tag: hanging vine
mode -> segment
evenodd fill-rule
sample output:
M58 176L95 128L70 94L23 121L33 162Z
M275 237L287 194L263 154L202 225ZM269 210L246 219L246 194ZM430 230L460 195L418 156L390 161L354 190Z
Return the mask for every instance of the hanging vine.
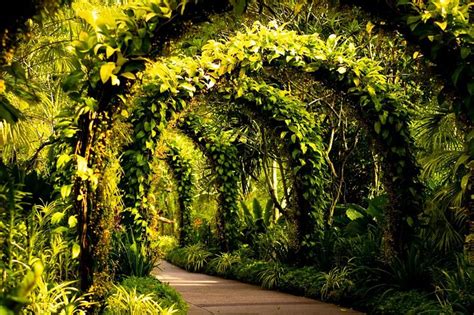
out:
M163 111L173 113L182 109L197 90L209 90L224 78L236 78L261 71L265 66L294 67L309 73L313 73L314 77L346 93L352 101L349 105L358 113L361 123L375 132L375 138L385 166L384 182L391 202L386 214L386 223L385 244L387 257L391 257L401 250L408 234L408 226L414 223L421 205L422 187L418 181L419 170L413 154L413 142L409 132L409 117L404 106L405 98L400 88L388 82L377 62L365 57L358 58L353 44L334 35L329 36L326 40L320 39L317 34L309 35L299 35L293 31L287 31L275 25L265 27L257 23L245 33L239 33L225 42L209 41L204 47L200 57L179 59L161 59L155 63L145 73L149 83L143 89L145 97L139 97L139 104L161 104ZM147 131L144 123L142 128L135 128L135 141L142 141L141 151L147 144L145 140L140 140ZM238 98L244 95L244 87L236 86L234 93ZM167 115L159 115L159 125L163 126ZM142 178L148 172L140 170L138 178ZM152 148L154 139L147 145ZM149 163L146 158L142 163Z
M181 150L174 144L168 144L167 159L168 164L172 170L177 182L179 199L180 216L179 225L179 241L181 246L184 246L190 243L192 231L191 218L193 195L193 181L191 161L182 155Z
M237 241L239 237L239 220L238 211L240 170L237 155L237 149L234 144L224 137L214 129L206 126L200 118L192 114L180 121L179 128L185 132L200 148L207 157L216 175L217 188L219 193L218 202L218 211L216 216L217 234L219 243L222 250L229 251L237 249Z
M289 157L289 166L293 174L296 196L297 208L291 219L296 225L296 238L298 250L315 245L316 240L325 227L325 212L328 201L328 196L325 190L327 182L327 169L324 154L325 150L318 124L306 110L303 103L290 96L289 92L271 86L262 81L258 81L246 76L241 76L230 82L229 86L220 90L239 105L248 108L257 113L273 132L287 143L287 149ZM235 90L239 91L236 95Z
M62 179L61 194L64 199L70 198L73 205L73 210L78 217L78 229L80 248L80 262L81 288L86 291L92 286L94 274L99 274L107 268L111 234L110 229L113 223L110 208L106 206L107 200L102 200L103 194L97 189L100 183L107 183L103 173L108 164L106 149L109 145L109 135L115 119L119 117L118 113L126 107L124 94L128 91L131 82L135 80L137 73L145 68L145 56L150 55L154 49L153 41L160 41L155 31L178 11L183 11L187 1L173 1L156 0L137 2L117 8L74 6L76 15L81 23L86 25L80 33L71 50L71 62L73 69L63 81L63 87L74 102L66 111L62 120L58 125L61 141L59 146L60 154L57 161L58 177ZM90 222L96 223L93 227Z

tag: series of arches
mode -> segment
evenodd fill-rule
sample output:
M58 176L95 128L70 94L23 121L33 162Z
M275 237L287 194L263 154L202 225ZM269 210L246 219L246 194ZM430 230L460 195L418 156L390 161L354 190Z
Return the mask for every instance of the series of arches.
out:
M300 103L285 92L253 78L264 67L290 67L312 74L315 79L327 84L348 95L351 101L348 105L358 114L361 124L373 132L379 152L385 165L384 182L390 201L386 214L385 231L386 256L394 255L400 250L406 235L406 224L414 222L421 206L420 202L423 188L418 181L418 169L413 152L413 142L408 130L409 116L403 106L403 94L387 81L376 62L367 58L358 58L354 45L333 35L324 41L316 35L300 35L273 25L266 27L257 23L245 33L239 33L225 43L211 41L203 47L201 56L182 58L173 57L160 59L145 71L141 89L136 98L136 105L131 121L134 126L133 142L127 151L123 164L125 172L124 181L128 206L135 207L146 213L150 182L148 176L157 140L169 120L176 114L186 109L196 94L214 90L235 102L246 106L259 114L270 118L269 122L284 133L288 140L292 166L295 170L295 187L298 192L298 210L296 220L301 222L298 239L302 242L311 235L315 226L319 230L324 229L324 209L326 196L324 192L325 164L323 155L324 145L309 114ZM230 215L236 209L232 209L225 215ZM236 183L225 183L231 186Z

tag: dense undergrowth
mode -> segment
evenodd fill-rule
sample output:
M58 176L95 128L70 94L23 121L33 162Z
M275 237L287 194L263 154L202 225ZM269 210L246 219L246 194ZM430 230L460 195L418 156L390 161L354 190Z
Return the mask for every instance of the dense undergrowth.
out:
M187 306L175 290L150 276L161 256L190 271L205 272L345 305L376 314L474 314L474 158L473 5L467 0L382 1L274 0L191 1L187 0L35 0L12 7L13 13L0 24L0 314L186 314Z
M469 314L474 306L474 297L472 293L474 288L473 270L463 261L458 261L452 270L441 269L423 256L429 253L411 252L406 259L397 261L387 266L373 258L374 252L358 252L359 256L354 256L347 262L334 264L330 270L319 264L308 266L296 266L283 262L264 260L248 247L232 253L220 253L212 252L201 243L171 250L166 257L170 262L189 271L207 273L262 286L267 289L273 289L352 307L373 314ZM373 259L373 263L361 262L362 259ZM344 257L331 257L335 259L344 259ZM350 245L357 246L356 241Z

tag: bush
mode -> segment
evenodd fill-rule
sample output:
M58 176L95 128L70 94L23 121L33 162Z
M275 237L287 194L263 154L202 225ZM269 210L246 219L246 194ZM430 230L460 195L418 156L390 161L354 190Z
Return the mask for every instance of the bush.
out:
M173 306L167 308L162 306L153 298L153 294L139 294L135 288L130 288L120 285L114 287L113 293L108 296L106 300L106 306L104 312L107 315L130 315L153 314L173 314L178 312Z
M261 286L268 289L277 288L279 285L281 277L285 272L286 274L286 268L280 263L271 263L263 270L258 273L258 276L261 283Z
M437 293L442 305L449 305L453 310L467 314L474 314L474 267L470 266L466 259L463 257L458 257L457 263L454 270L450 272L443 270L441 271L442 275L442 282L438 292Z
M131 289L136 290L136 293L145 295L150 294L154 300L159 302L162 307L169 308L173 307L178 310L178 314L185 314L188 307L186 303L178 292L173 288L168 285L161 282L157 279L152 277L132 277L125 278L121 283L121 287L122 286L130 291Z
M286 292L303 295L313 298L320 298L320 289L323 285L323 281L322 272L318 271L315 267L303 267L301 268L294 268L288 269L286 273L281 277L280 282L280 289Z
M268 264L267 262L255 260L245 260L240 263L235 265L231 269L231 276L236 279L241 281L250 283L260 285L261 282L259 274L267 268Z
M353 288L354 284L350 277L350 269L346 266L342 268L336 267L330 270L329 272L321 274L322 280L322 284L320 292L322 301L323 300L340 301L349 296L350 292Z
M290 248L290 240L288 231L282 226L278 225L274 225L269 227L265 233L259 233L256 237L255 246L257 250L258 255L260 259L268 261L287 261L288 255Z
M166 257L170 262L185 269L189 271L196 272L203 271L212 255L212 253L205 249L204 245L200 244L193 244L195 245L190 245L183 248L177 248L170 251Z
M176 238L172 236L159 236L156 241L152 244L151 248L158 251L158 255L161 257L166 257L169 253L171 251L179 246L178 242Z
M136 276L141 277L149 275L153 268L157 266L158 256L156 252L149 247L147 242L136 240L133 234L125 233L120 233L115 235L114 240L114 250L112 253L112 257L115 264L116 274L119 276Z
M240 262L240 256L230 253L222 253L210 261L209 266L207 269L208 272L213 274L222 275L226 275L230 270L232 266L233 265Z
M409 314L441 314L439 306L436 302L428 298L426 294L423 294L417 291L398 291L390 290L379 296L373 300L371 313L376 314L392 315Z

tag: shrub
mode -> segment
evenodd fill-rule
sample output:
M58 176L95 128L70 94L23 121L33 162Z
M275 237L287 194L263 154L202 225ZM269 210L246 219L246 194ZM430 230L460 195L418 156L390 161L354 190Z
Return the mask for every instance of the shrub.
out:
M88 301L91 296L81 295L78 289L74 287L75 281L64 282L54 285L45 283L42 279L38 283L38 285L31 297L31 301L26 308L26 313L37 314L86 314L86 309L94 305L96 303ZM0 314L3 314L0 308Z
M139 294L135 288L129 288L120 285L115 287L113 292L106 300L106 306L104 312L107 315L130 315L153 314L164 314L173 314L177 312L173 306L167 308L162 307L158 302L154 300L152 294Z
M342 268L336 267L330 270L329 272L321 274L323 281L320 292L322 300L326 300L339 301L348 296L354 284L350 278L350 269L346 266Z
M196 244L192 245L184 247L184 254L186 258L186 262L185 266L186 270L189 270L195 272L202 271L207 263L212 254L208 251L205 248L202 244Z
M285 273L286 273L286 269L282 264L278 263L272 263L268 265L267 264L266 268L258 272L258 277L261 283L261 287L269 289L275 288L279 286L281 276Z
M168 236L164 235L166 236L159 236L156 241L152 244L151 248L157 250L160 257L164 257L169 254L169 252L178 247L178 242L176 238L172 236Z
M260 259L270 261L287 261L290 245L289 232L283 227L279 225L274 225L269 227L265 233L259 233L256 238L255 247L257 248L257 252Z
M230 253L222 253L210 261L208 271L210 270L215 271L216 274L221 275L226 275L230 270L232 266L233 265L241 261L240 256Z
M440 309L436 302L430 299L424 294L417 291L398 291L390 290L373 300L371 313L389 315L412 314L441 314Z
M470 266L464 257L458 257L456 267L454 271L448 272L442 269L442 282L437 294L441 304L444 305L450 305L454 311L470 314L474 314L474 267Z
M313 267L303 267L299 268L295 268L287 269L287 272L281 276L280 283L280 289L287 292L303 295L314 298L320 298L320 290L323 284L323 280L322 273Z
M266 269L269 263L261 261L253 260L246 260L234 265L231 269L231 274L238 280L254 284L260 285L261 281L259 275L263 271Z
M210 258L213 255L203 245L198 243L199 244L190 245L183 248L178 248L170 251L166 258L168 260L172 263L181 267L189 271L196 272L203 271Z
M184 248L176 248L167 253L169 254L167 254L164 258L173 264L182 268L185 268L186 261L186 257L184 252Z
M188 307L186 303L178 292L173 288L168 285L161 282L157 279L152 277L136 277L132 276L125 279L121 282L121 286L128 289L129 291L132 289L136 290L136 293L145 295L150 294L154 300L159 302L162 307L169 308L173 307L177 310L178 314L185 314Z
M148 276L153 269L153 268L157 266L158 256L156 252L149 247L147 242L136 240L132 233L120 233L115 235L114 240L114 251L112 252L112 256L115 263L116 272L118 276Z

